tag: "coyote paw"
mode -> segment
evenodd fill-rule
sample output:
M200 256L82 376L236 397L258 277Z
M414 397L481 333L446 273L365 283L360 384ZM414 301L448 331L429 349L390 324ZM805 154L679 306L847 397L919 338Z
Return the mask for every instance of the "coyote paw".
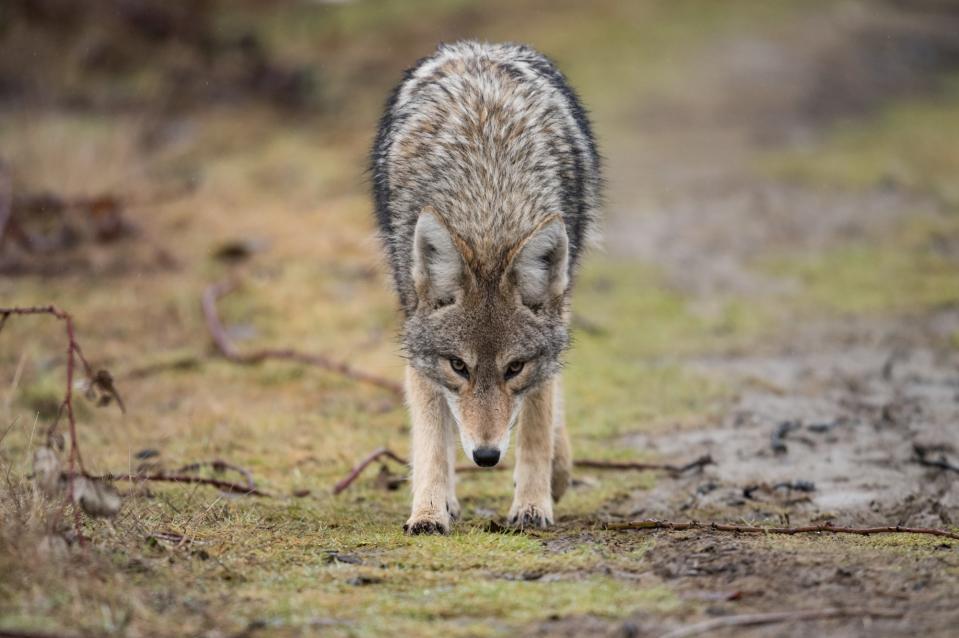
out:
M415 515L410 518L403 527L404 531L407 535L434 534L444 535L449 533L449 525L448 521L440 520L437 516L432 516L428 515Z
M447 500L446 508L451 520L458 520L461 515L461 507L457 498L454 496Z
M526 503L528 504L514 504L510 512L508 519L509 524L520 529L528 529L535 528L544 529L553 524L552 508L548 504L544 506Z

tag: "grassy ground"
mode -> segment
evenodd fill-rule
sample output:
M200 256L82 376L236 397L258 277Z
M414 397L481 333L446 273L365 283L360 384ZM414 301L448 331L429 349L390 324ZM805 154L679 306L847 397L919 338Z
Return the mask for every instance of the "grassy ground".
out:
M401 379L397 314L375 238L362 168L379 103L401 67L429 51L432 41L468 35L529 41L557 57L592 108L601 138L620 150L641 142L648 122L635 114L645 98L688 99L684 79L717 41L778 29L821 5L788 8L776 2L688 3L535 3L516 9L508 3L349 3L341 6L285 5L265 18L251 9L215 18L223 34L254 28L278 60L315 66L318 96L308 109L292 113L261 102L215 103L161 115L143 105L126 109L10 106L0 114L0 147L19 188L78 196L111 191L140 202L127 211L141 232L119 244L80 247L82 259L59 276L0 277L2 305L56 304L74 314L85 354L116 376L129 412L78 402L80 439L87 467L94 472L128 471L140 450L156 449L165 468L216 457L247 467L276 498L231 497L206 488L153 485L129 494L116 520L84 520L89 548L52 551L47 541L51 508L28 482L31 455L63 392L62 327L49 318L12 318L0 336L0 420L10 426L0 445L4 475L0 545L0 629L86 635L422 635L505 635L517 632L608 630L625 619L650 618L649 633L701 616L717 604L671 579L664 561L700 541L604 531L600 524L615 505L670 481L652 473L586 474L558 507L556 530L515 534L499 528L512 491L509 473L464 474L458 484L465 515L448 537L404 537L409 494L378 487L372 471L339 497L330 488L364 453L383 445L406 455L408 430L404 408L389 393L317 370L279 361L243 368L213 354L198 303L207 284L234 275L244 285L220 304L223 317L242 348L289 345L326 353L387 377ZM717 293L706 299L670 285L666 266L615 252L591 255L578 279L574 309L576 331L565 382L574 447L579 458L684 461L625 444L636 433L658 436L720 420L742 384L690 364L693 359L750 351L802 321L926 314L959 304L959 207L952 176L959 165L959 94L952 90L902 99L821 131L810 144L762 152L746 178L773 179L828 190L900 188L939 205L935 214L905 214L891 229L809 251L782 250L750 261L750 271L792 284L774 296ZM956 562L939 563L935 540L835 538L823 543L807 539L745 539L741 550L797 570L824 558L893 571L921 563L933 579L955 577ZM105 82L122 98L163 91L161 78L150 69ZM226 242L251 241L260 248L237 266L214 257ZM186 179L197 186L188 195L161 202L157 193ZM630 185L613 181L613 199L621 202ZM160 531L182 536L182 543L156 539ZM139 370L180 362L147 375ZM708 587L737 588L736 579ZM627 161L617 149L610 164Z

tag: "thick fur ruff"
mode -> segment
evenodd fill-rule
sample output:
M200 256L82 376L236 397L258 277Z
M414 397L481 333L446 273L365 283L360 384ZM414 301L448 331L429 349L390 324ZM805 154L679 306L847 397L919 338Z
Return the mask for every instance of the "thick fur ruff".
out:
M413 235L418 216L425 207L431 207L443 218L451 233L470 246L475 268L490 271L503 266L508 253L548 216L561 215L569 240L569 269L574 268L581 249L594 234L601 187L599 158L586 113L572 89L550 60L526 46L514 44L487 44L468 41L442 46L411 68L389 98L375 141L371 160L377 220L389 257L402 306L409 315L416 307L415 289L410 270Z

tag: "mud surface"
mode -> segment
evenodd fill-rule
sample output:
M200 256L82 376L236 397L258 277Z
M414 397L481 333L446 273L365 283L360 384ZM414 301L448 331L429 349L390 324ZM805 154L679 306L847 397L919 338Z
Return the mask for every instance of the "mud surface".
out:
M934 526L952 525L959 510L958 473L919 463L956 454L956 428L959 423L959 359L954 351L936 348L948 330L959 328L959 315L953 310L928 317L870 325L863 322L806 329L768 353L696 361L699 369L742 388L714 427L632 437L630 444L671 458L708 453L718 462L682 484L664 483L618 507L620 515L661 517L677 511L718 512L736 519L808 521L831 520L838 524Z
M717 463L678 480L666 480L608 504L601 515L610 520L661 519L787 525L829 522L839 526L876 526L949 527L959 515L959 472L921 464L919 460L955 459L959 416L959 356L938 346L959 325L959 312L948 310L908 319L821 324L805 327L746 356L721 356L693 362L703 374L716 375L740 389L712 423L629 437L624 443L665 458L681 459L709 453ZM569 543L601 543L608 549L634 549L636 543L652 543L646 555L650 567L636 573L609 571L616 577L645 584L665 583L684 600L706 603L704 613L692 614L678 625L653 616L637 616L624 623L606 623L594 618L567 618L537 627L530 635L659 636L673 629L728 616L825 608L885 610L899 617L808 620L745 628L736 626L714 630L705 635L808 636L864 636L951 635L959 620L953 601L959 593L959 543L949 540L880 536L861 542L828 535L760 538L698 530L694 532L633 532L611 538L587 532Z
M936 92L938 72L958 65L959 41L948 35L957 15L942 5L837 5L835 10L752 39L716 43L687 93L638 109L634 115L643 139L627 162L613 152L607 248L615 256L639 259L662 268L673 287L704 299L734 295L757 298L788 291L794 282L778 279L753 266L767 254L812 254L842 243L887 234L905 215L942 213L938 201L892 184L859 191L832 191L756 175L755 164L769 148L803 147L841 119L866 113L908 92ZM796 326L746 354L733 353L683 362L736 388L735 396L698 424L628 437L626 444L674 460L709 453L717 462L701 473L642 490L609 504L604 514L612 519L661 518L797 524L828 521L838 525L949 526L959 520L959 472L920 464L944 456L955 460L959 445L959 356L944 344L959 328L959 312L946 309L883 320L828 321ZM696 601L715 601L691 623L732 614L839 607L899 610L900 619L837 619L721 629L708 635L817 636L952 635L959 622L953 602L959 590L957 542L939 543L933 554L886 553L821 536L773 540L701 533L653 533L652 575ZM531 635L579 635L585 632L621 636L660 635L669 628L653 617L636 617L625 624L605 625L594 619L567 619L538 627Z

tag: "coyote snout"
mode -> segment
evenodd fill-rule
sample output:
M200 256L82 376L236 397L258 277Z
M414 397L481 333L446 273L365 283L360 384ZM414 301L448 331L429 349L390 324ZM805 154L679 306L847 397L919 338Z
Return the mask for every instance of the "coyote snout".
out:
M560 358L568 345L568 307L571 277L579 255L594 226L599 194L598 157L585 113L565 80L548 59L525 46L464 43L444 46L409 70L387 105L373 150L372 165L377 216L405 316L404 345L409 361L405 386L411 416L413 510L405 529L411 533L448 532L450 520L459 514L453 474L457 436L468 458L479 467L495 467L505 456L513 429L517 431L514 499L509 519L518 526L546 526L552 522L552 507L567 488L571 461L559 389Z
M508 449L511 433L517 421L522 403L522 395L507 387L507 383L516 377L526 363L511 362L504 373L496 371L485 376L496 376L494 383L464 383L465 391L458 393L447 391L445 397L466 456L477 465L483 467L495 467ZM483 375L483 370L476 370L475 375ZM469 375L468 368L461 372Z

